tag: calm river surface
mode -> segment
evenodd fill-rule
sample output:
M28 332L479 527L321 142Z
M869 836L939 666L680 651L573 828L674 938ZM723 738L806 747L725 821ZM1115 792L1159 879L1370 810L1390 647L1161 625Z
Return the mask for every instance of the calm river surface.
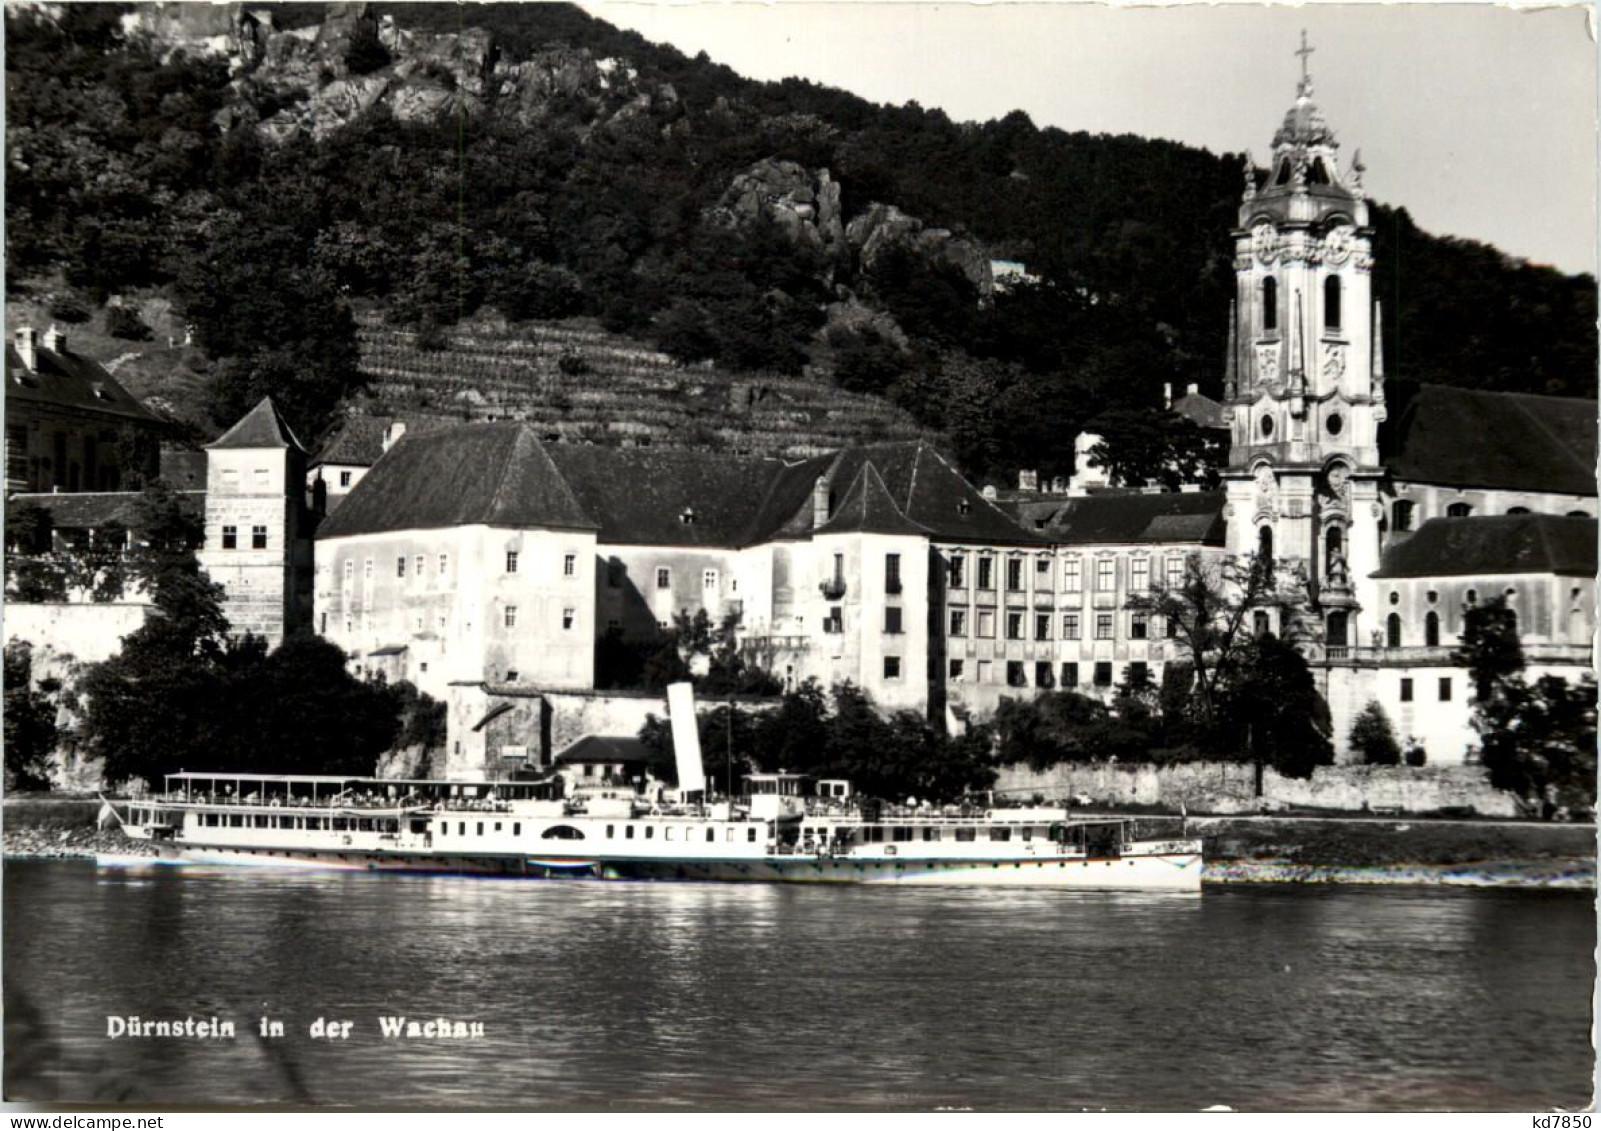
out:
M988 1109L1402 1109L1532 1110L1589 1103L1592 1071L1589 1032L1596 922L1591 898L1566 894L1316 887L1213 888L1191 897L1048 893L521 881L169 868L97 870L93 863L13 861L4 866L5 1083L7 1097L112 1102L671 1108L851 1109L957 1107ZM107 1015L233 1020L236 1040L107 1039ZM481 1040L384 1040L379 1016L482 1022ZM307 1030L320 1017L354 1021L348 1039L312 1041ZM262 1015L284 1021L282 1040L256 1036Z

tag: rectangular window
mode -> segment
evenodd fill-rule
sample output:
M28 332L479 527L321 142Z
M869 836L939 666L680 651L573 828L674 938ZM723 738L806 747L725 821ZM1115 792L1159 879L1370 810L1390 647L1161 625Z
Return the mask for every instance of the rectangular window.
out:
M517 551L507 551L505 561L505 572L509 574L518 572L519 555Z
M517 606L506 606L504 610L504 623L505 627L515 627L517 620Z
M1067 592L1081 592L1081 562L1077 557L1065 559L1063 563L1063 589Z
M1183 586L1185 575L1185 558L1179 555L1169 555L1165 561L1165 584L1170 589L1177 589Z
M951 682L960 682L964 674L965 662L961 659L949 659L948 677Z
M1026 687L1027 683L1024 665L1021 661L1007 661L1007 686L1012 687Z
M572 577L576 576L577 570L577 555L569 553L564 555L563 564L563 577Z
M1131 618L1130 635L1133 640L1144 640L1148 638L1149 615L1143 612L1134 612Z
M953 556L948 562L948 588L959 589L965 587L965 559L961 556Z
M1441 678L1439 681L1439 700L1442 702L1448 702L1452 700L1452 680L1449 678Z
M992 661L981 660L977 664L976 679L977 683L986 684L992 680Z
M354 560L347 559L344 563L344 578L347 583L352 582L354 573Z
M263 525L254 525L252 528L252 548L259 550L267 548L268 540L267 527Z
M352 472L347 470L339 472L339 486L343 488L347 488L351 486L352 476Z
M267 488L270 484L270 471L266 468L258 468L254 470L254 477L256 488Z
M1062 619L1062 640L1078 640L1080 636L1080 615L1076 613L1064 613Z
M1013 640L1023 639L1024 613L1020 610L1008 610L1006 616L1006 638Z
M843 634L843 619L842 606L831 606L829 612L822 625L824 632L832 634Z
M1099 640L1114 639L1114 616L1110 612L1096 615L1096 625L1095 638Z
M901 675L901 662L899 656L885 656L883 662L883 671L885 680L898 680Z
M1079 683L1079 665L1075 662L1064 662L1062 666L1061 687L1066 688L1076 688Z
M576 610L571 607L563 608L562 617L562 627L564 631L568 631L572 629L575 623L576 617Z
M1109 592L1115 590L1115 562L1111 559L1104 558L1096 561L1096 580L1095 587L1097 592Z
M1136 661L1129 664L1126 674L1127 681L1130 685L1139 686L1146 684L1149 680L1149 670L1146 662Z
M663 567L656 570L656 588L659 590L666 590L671 588L671 569Z
M1050 640L1051 614L1047 612L1036 612L1035 617L1035 640Z
M897 553L888 553L885 559L885 592L891 594L897 594L902 591L901 574L900 576L901 556Z
M1047 577L1051 567L1051 560L1046 557L1040 557L1036 559L1036 570L1037 578ZM1048 579L1046 584L1048 588Z
M980 609L977 614L977 636L981 638L993 638L995 633L994 626L994 610Z
M952 608L949 613L949 635L956 637L965 636L967 628L967 610L963 608Z
M397 577L406 577L407 559L403 554L402 556L397 557Z
M413 565L414 575L420 579L424 576L425 568L425 556L418 553L415 557Z
M364 562L364 580L371 580L374 575L374 560L368 557Z
M703 572L703 590L708 591L716 591L719 586L719 574L717 570L708 569Z
M438 557L438 573L442 576L448 572L448 554L440 554Z
M1109 662L1096 662L1094 669L1094 684L1098 687L1110 687L1113 683L1113 665Z
M978 572L977 587L982 590L990 590L994 588L993 569L994 562L992 558L983 557L978 560Z
M902 632L902 609L897 607L891 607L885 609L885 633L890 634L898 634Z
M1010 591L1020 591L1023 587L1022 559L1012 558L1006 561L1006 588Z
M1134 592L1145 592L1149 590L1150 570L1150 559L1142 556L1131 560L1130 590Z
M1413 679L1409 678L1402 678L1400 682L1400 702L1412 702L1414 695Z
M237 527L232 525L224 525L222 528L222 549L236 549L238 544Z
M1051 688L1054 682L1052 664L1046 660L1035 664L1035 686L1041 688Z

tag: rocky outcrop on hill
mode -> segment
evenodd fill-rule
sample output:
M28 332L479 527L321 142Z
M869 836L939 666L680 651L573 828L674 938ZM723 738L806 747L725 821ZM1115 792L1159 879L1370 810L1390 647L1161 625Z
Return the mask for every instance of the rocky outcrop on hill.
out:
M988 251L975 241L957 236L947 229L926 227L922 220L906 214L893 205L874 203L863 213L854 218L846 228L846 238L865 270L870 270L890 247L906 247L929 259L946 261L958 266L983 296L992 293L994 284Z
M841 209L841 188L825 167L814 174L795 162L766 158L735 177L712 213L725 222L744 227L761 221L777 225L792 241L838 256L847 249Z

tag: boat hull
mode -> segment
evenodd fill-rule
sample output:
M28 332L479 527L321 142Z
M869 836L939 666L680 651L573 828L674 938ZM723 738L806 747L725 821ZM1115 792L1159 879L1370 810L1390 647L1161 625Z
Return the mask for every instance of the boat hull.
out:
M654 859L343 851L269 850L170 844L155 845L157 856L144 859L156 863L493 876L519 878L698 882L846 884L905 886L1037 888L1130 891L1200 891L1202 864L1199 852L1187 851L1097 859L1069 858L930 860L777 855L739 860Z

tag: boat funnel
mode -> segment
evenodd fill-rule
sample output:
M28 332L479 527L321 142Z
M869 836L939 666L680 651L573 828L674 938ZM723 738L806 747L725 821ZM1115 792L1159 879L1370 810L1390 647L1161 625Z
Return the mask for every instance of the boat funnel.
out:
M667 700L677 768L678 787L682 795L705 791L706 783L699 740L692 685L686 681L667 685Z

